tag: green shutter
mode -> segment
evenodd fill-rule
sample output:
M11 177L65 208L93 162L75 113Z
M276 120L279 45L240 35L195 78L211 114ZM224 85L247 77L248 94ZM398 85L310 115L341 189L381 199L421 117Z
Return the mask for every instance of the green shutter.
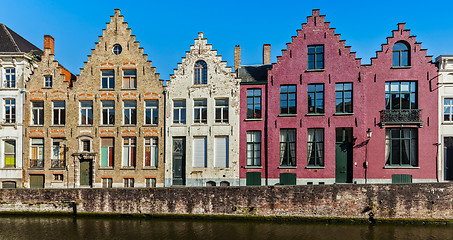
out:
M109 148L107 147L101 147L101 167L107 167L109 164L108 158L109 156Z
M392 175L392 183L412 183L412 175L404 174L396 174Z
M296 174L294 173L280 173L280 185L296 185Z
M259 172L247 172L246 175L246 185L249 186L257 186L261 185L261 173Z

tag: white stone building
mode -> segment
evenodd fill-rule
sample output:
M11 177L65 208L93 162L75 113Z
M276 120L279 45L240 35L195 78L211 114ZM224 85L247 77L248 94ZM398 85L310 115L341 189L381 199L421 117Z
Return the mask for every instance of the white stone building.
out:
M442 55L436 58L436 60L439 68L438 83L439 117L439 129L438 134L439 139L438 160L438 179L441 181L453 181L453 55Z
M192 186L220 186L239 185L239 82L226 64L203 36L203 33L199 33L198 38L182 60L173 74L166 90L166 147L165 186L179 185Z
M0 188L10 188L23 187L22 178L23 156L22 158L23 148L23 106L25 89L25 85L33 71L35 56L42 56L42 51L6 26L0 23L0 110Z

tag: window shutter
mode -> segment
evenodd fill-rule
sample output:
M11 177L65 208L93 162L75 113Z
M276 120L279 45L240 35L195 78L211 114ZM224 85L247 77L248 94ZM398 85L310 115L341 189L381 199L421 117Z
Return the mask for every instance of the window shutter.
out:
M216 137L215 140L215 158L214 167L228 167L228 137Z
M197 137L199 138L194 138L193 143L193 167L206 167L206 137Z
M110 165L108 165L109 163L109 147L105 146L102 146L101 149L101 167L106 167Z

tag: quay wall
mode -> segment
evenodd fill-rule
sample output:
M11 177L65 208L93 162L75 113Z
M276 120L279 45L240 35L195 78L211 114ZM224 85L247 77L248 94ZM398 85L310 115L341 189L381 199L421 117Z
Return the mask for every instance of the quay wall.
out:
M235 217L285 217L308 218L339 218L368 219L403 219L437 220L453 221L453 184L447 183L430 183L426 184L394 184L360 185L356 184L334 185L274 186L232 187L191 187L111 189L100 188L86 189L0 189L0 213L4 214L25 212L32 213L104 214L179 215L203 215L210 216L217 215Z

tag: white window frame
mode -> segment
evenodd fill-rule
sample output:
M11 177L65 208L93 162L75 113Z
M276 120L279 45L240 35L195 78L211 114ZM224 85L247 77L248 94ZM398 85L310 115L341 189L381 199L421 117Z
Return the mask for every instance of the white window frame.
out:
M184 99L180 99L176 100L177 99L173 100L173 119L173 123L178 124L185 124L186 122L186 100ZM184 103L184 106L181 106L175 107L175 102L180 102ZM177 120L176 118L176 114L174 114L175 112L179 112L178 113L179 118ZM184 115L184 120L182 120L182 115Z
M134 184L135 186L134 182L135 182L134 178L123 178L124 188L134 188Z
M261 148L262 140L261 131L257 130L253 130L251 131L247 131L246 136L246 165L249 166L261 166Z
M219 99L215 99L215 121L217 123L228 123L229 121L229 99L227 98L217 98ZM220 101L225 101L226 99L226 106L224 105L220 105ZM217 118L217 111L220 110L220 119ZM225 117L224 112L226 109L226 115ZM218 102L219 100L219 104Z
M133 100L124 100L123 103L123 124L126 125L136 125L137 123L137 101ZM127 107L125 106L127 102L132 102L136 105L133 107ZM126 113L128 112L130 117L129 122L126 122ZM132 121L133 117L132 118L133 110L135 110L135 123Z
M104 69L102 70L101 71L101 89L114 89L115 81L115 71L112 69ZM103 84L103 80L106 79L107 83L107 87L104 88ZM108 72L113 72L113 75L109 75L105 74ZM110 83L112 79L113 81L113 86L110 86Z
M135 69L123 69L123 73L122 88L125 89L137 89L137 70ZM135 71L135 74L126 74L126 71ZM127 81L127 84L125 84L126 82L124 81ZM131 86L132 85L134 86Z
M31 104L31 122L30 124L32 125L39 126L44 124L44 101L33 101L29 104ZM36 106L34 105L41 102L42 106ZM35 123L34 119L37 119L36 123Z
M122 148L123 152L122 157L122 166L125 167L135 167L136 163L137 155L137 147L136 143L137 139L136 137L123 137L122 142ZM131 163L131 151L133 147L134 149L134 161L135 162ZM125 145L125 140L128 139L128 141ZM133 140L134 142L131 141ZM127 160L126 158L127 155Z
M206 98L204 99L194 99L193 104L194 114L193 118L194 123L207 124L207 100ZM197 101L204 101L204 105L200 106L195 106ZM196 115L195 112L198 111L200 112L199 117L200 118L196 119ZM203 110L206 111L206 118L203 118Z
M93 108L93 101L89 100L85 100L83 101L79 101L79 109L80 107L79 116L79 124L82 125L93 125L93 123L89 123L89 112L91 109L91 116L93 117L92 121L94 121ZM82 108L82 103L91 103L91 106L83 107ZM85 123L83 123L83 112L85 112Z
M64 101L53 101L52 104L52 124L55 125L65 125L65 113L66 102ZM62 107L55 107L55 103L57 102L63 102L64 106ZM55 122L55 112L58 112L58 118L57 122ZM63 119L64 121L62 121Z
M159 101L157 100L145 100L145 108L144 115L145 113L144 119L145 117L144 121L146 125L157 125L159 120L158 121L158 117L159 111L158 113L159 107ZM151 121L149 123L147 116L147 115L148 111L150 116ZM155 119L156 116L154 115L157 115L157 118ZM148 104L149 102L149 106Z
M159 155L158 146L158 138L156 137L145 137L145 142L144 147L145 145L144 152L144 157L145 155L144 162L144 166L147 167L158 167L158 159ZM146 165L146 161L147 153L146 149L149 148L149 152L150 156L149 157L150 161L149 165Z
M108 100L104 101L101 101L101 124L104 125L114 125L115 123L115 101L113 100ZM107 112L107 122L108 123L104 122L104 110L108 111ZM109 116L111 112L112 111L113 111L113 115L114 117L113 122L110 122L110 120ZM105 105L103 104L108 102L112 102L113 104L113 106L103 106Z
M5 70L5 75L4 88L15 88L17 87L16 76L16 70L13 66L12 68L8 67L9 68L4 68Z
M63 161L62 163L60 162L59 165L64 165L58 167L64 167L65 163L66 151L66 147L65 140L61 138L52 138L52 143L51 150L52 152L51 157L51 161ZM63 154L60 154L60 148L63 148ZM58 149L58 153L59 154L55 155L55 150ZM57 147L55 144L55 143L59 143ZM51 166L54 166L53 162L52 164L51 162Z
M45 75L44 78L44 87L47 88L52 88L53 84L53 80L52 75Z
M8 98L4 99L4 122L7 123L15 123L16 121L16 99L12 98ZM11 108L10 109L9 113L7 113L7 107Z
M102 178L102 188L112 188L113 183L113 179L111 178Z

